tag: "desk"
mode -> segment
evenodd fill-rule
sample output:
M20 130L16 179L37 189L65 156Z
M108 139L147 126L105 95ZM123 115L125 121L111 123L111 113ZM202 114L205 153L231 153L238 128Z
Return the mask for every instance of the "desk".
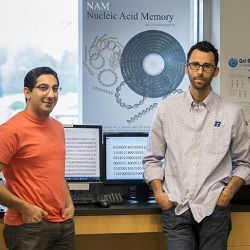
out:
M161 211L154 201L152 202L139 202L131 201L124 205L116 205L109 208L99 208L82 206L84 207L76 206L76 215L74 219L75 223L77 245L79 250L84 248L84 250L129 250L164 250L164 240L162 231L161 216Z
M76 232L77 250L123 250L164 250L164 241L162 232L161 215L159 214L148 214L129 214L89 215L75 216L74 220ZM233 229L230 235L228 250L250 250L250 212L232 212L232 219ZM1 219L0 224L0 250L7 250L4 246L2 235L3 223Z

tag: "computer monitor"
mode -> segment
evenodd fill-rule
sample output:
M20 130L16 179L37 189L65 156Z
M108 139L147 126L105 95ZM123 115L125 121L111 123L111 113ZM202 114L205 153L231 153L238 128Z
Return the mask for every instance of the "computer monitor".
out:
M104 177L104 183L109 184L136 184L144 182L143 173L143 168L142 161L145 149L147 144L147 140L148 134L139 132L119 132L117 133L104 133L104 154L105 158Z
M102 126L96 125L69 125L71 126L64 125L65 134L66 154L65 175L65 179L69 182L99 182L100 180L101 149L102 139Z

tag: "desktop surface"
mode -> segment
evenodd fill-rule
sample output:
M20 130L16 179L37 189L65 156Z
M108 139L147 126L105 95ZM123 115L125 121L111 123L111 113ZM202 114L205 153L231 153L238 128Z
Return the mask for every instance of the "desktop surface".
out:
M162 211L157 204L155 200L141 201L132 200L128 200L123 203L124 204L116 205L111 205L108 208L98 207L92 204L88 205L75 205L76 210L75 213L76 217L78 215L84 216L85 214L86 216L91 215L126 215L147 214L160 214L163 212ZM234 204L230 204L231 210L233 212L249 212L250 210L250 204L241 205Z
M123 203L124 204L116 205L109 205L111 206L107 208L101 207L97 207L93 204L85 205L75 205L76 210L75 213L77 215L104 215L104 214L109 215L113 215L140 214L160 214L161 210L156 203L155 200L141 201L132 200L128 200Z

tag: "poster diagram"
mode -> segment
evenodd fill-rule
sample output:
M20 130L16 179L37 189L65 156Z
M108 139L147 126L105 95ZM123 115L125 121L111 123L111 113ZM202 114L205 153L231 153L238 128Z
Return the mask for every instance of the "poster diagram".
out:
M242 55L237 57L233 56L232 56L228 58L228 84L221 90L223 91L227 94L226 97L241 106L244 111L248 124L250 124L250 56L248 55Z
M161 15L157 18L164 16L165 20L151 21L138 19L144 19L150 14L144 10L133 12L134 24L133 28L127 22L132 20L123 20L127 16L125 11L118 14L118 10L112 12L112 19L105 20L107 17L107 8L111 8L111 2L110 5L105 5L105 15L100 16L100 9L96 18L102 17L102 22L93 20L93 10L85 13L85 18L83 24L93 26L91 34L83 35L83 56L82 60L83 80L83 119L85 123L94 124L102 124L104 131L148 131L155 110L157 106L158 102L172 95L179 94L184 90L186 85L184 79L184 67L186 62L185 49L181 40L174 35L177 23L174 19L175 14ZM184 43L185 47L189 47L190 40L186 39ZM182 23L188 23L187 27L189 27L189 20L187 15L187 21ZM162 5L155 10L161 11ZM131 2L130 8L135 8ZM185 32L188 38L191 35ZM163 3L166 4L166 1L158 1ZM149 2L148 8L152 3Z
M179 86L184 76L185 54L183 49L177 40L169 34L165 32L157 30L148 30L135 35L126 45L122 53L121 60L121 71L124 81L129 87L131 89L140 96L152 98L163 97L169 94Z

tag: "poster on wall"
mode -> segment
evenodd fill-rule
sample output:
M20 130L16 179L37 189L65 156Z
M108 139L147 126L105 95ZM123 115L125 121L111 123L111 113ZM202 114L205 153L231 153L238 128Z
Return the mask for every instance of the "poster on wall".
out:
M192 6L193 1L181 0L172 1L168 0L138 0L132 1L114 0L98 2L87 1L83 0L81 8L81 53L82 97L82 105L83 123L88 124L101 124L104 131L137 131L148 132L158 103L162 100L168 98L172 95L178 95L187 88L188 81L184 73L184 66L186 62L186 53L193 43L194 34Z
M228 84L224 85L223 86L222 90L221 90L225 97L241 106L244 111L247 122L249 127L250 121L250 55L246 53L244 56L243 54L236 56L229 56L227 60L228 78Z

